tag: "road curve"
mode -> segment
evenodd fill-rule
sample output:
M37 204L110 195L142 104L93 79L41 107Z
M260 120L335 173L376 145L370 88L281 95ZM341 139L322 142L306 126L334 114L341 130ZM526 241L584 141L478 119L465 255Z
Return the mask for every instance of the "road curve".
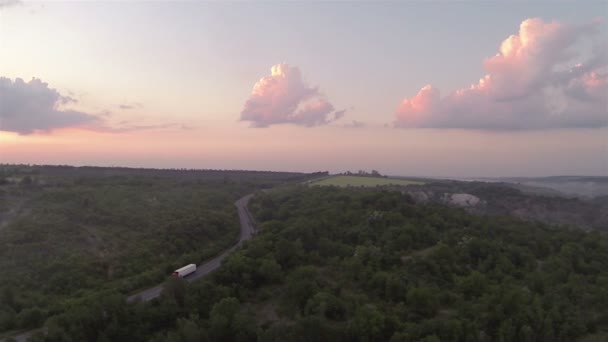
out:
M200 265L197 265L197 270L192 274L185 278L188 282L192 282L202 278L209 274L221 266L222 261L245 241L251 239L255 232L255 226L251 215L247 207L249 200L253 197L252 193L239 199L235 202L240 222L240 236L238 241L235 245L214 258ZM160 284L151 288L139 292L127 298L127 302L132 302L138 300L145 301L149 301L159 297L163 289L163 285ZM29 338L36 330L31 330L12 337L19 342L26 342Z
M240 222L240 236L238 242L232 247L221 254L203 264L197 266L197 270L185 278L188 282L192 282L202 278L209 274L221 266L222 261L245 241L250 239L255 232L255 227L251 216L247 207L249 201L253 196L253 194L249 194L239 199L235 202ZM126 301L131 302L138 300L149 301L158 297L159 297L163 289L163 284L158 285L142 291L128 297Z

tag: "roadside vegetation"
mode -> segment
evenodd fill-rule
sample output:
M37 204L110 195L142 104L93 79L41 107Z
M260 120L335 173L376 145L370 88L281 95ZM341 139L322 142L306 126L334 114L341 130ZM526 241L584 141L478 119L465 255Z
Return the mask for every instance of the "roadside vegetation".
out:
M191 284L178 280L169 281L161 298L150 303L127 304L118 292L89 298L87 302L47 321L47 334L34 337L34 341L263 341L601 341L608 331L608 238L604 233L525 222L510 217L474 216L463 210L434 204L417 204L407 195L397 192L326 187L296 187L257 194L250 206L261 231L228 259L211 277Z
M155 170L100 168L40 167L0 165L0 316L0 331L35 328L43 324L46 318L82 305L90 297L110 292L124 295L141 288L162 282L174 269L189 263L200 263L234 244L240 231L234 201L244 194L305 176L301 174L231 171Z

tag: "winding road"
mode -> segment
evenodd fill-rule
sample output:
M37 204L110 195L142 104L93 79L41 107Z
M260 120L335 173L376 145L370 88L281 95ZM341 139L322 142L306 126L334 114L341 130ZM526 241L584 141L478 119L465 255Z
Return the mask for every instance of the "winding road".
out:
M221 266L222 261L245 241L251 239L255 232L255 226L251 215L247 207L249 200L253 197L252 193L239 199L235 202L240 222L240 236L238 242L230 248L214 258L200 265L197 265L197 270L185 278L189 283L200 279L206 276ZM146 289L132 295L127 298L127 302L133 302L138 300L145 301L153 300L161 295L163 288L163 283L150 288ZM19 342L25 342L36 330L25 332L12 337Z
M245 241L250 239L255 232L255 227L251 216L247 207L249 200L253 197L252 193L241 198L235 202L241 226L239 241L232 247L221 254L203 264L197 266L196 271L185 278L188 282L192 282L202 278L209 274L221 266L222 261ZM137 300L148 301L159 297L163 289L163 284L160 284L132 295L127 298L127 302L132 302Z

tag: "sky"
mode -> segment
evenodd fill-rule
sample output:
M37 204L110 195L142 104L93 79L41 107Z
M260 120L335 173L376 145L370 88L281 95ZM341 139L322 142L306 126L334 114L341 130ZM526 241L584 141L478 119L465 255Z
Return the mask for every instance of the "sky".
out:
M172 168L246 169L289 171L324 171L337 172L375 169L389 175L448 177L582 175L608 175L608 3L602 1L536 2L345 2L70 1L66 2L0 0L0 163L59 164Z

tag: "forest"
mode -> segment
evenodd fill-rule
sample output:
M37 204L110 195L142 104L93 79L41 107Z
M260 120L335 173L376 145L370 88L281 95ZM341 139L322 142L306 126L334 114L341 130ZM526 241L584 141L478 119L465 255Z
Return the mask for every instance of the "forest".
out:
M307 176L303 174L232 171L162 170L56 167L47 166L1 165L0 170L0 296L0 332L36 328L42 325L47 318L82 305L90 296L103 295L109 291L126 295L138 289L160 283L176 268L189 263L198 263L215 255L234 244L239 232L239 225L234 202L239 197L256 190Z
M508 216L476 216L463 210L431 203L418 205L408 194L378 189L366 190L348 188L291 186L256 194L250 207L259 227L258 235L225 260L221 268L209 277L191 284L178 279L168 279L160 299L147 303L126 304L120 291L113 290L88 296L82 303L48 319L44 331L32 336L32 341L434 341L606 341L608 335L608 237L602 232L524 221Z

